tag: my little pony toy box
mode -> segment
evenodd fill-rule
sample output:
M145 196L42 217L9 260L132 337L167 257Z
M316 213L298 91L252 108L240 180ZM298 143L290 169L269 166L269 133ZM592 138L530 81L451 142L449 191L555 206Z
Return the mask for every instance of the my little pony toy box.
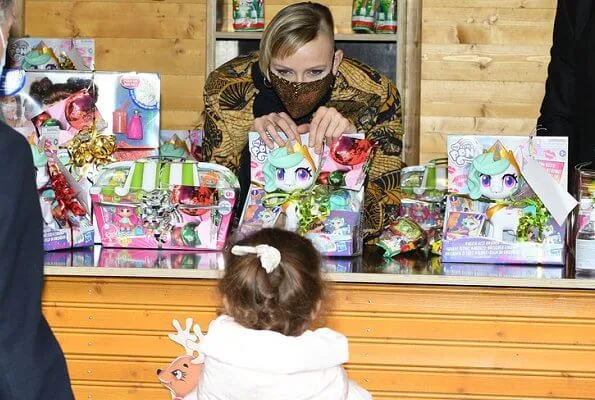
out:
M267 148L257 132L250 132L248 145L251 156L251 184L240 221L239 234L244 235L265 227L278 227L297 232L311 240L316 248L325 256L349 256L360 253L363 241L361 234L361 208L363 204L363 184L365 179L368 160L373 149L371 144L362 134L342 136L332 147L325 146L321 155L316 154L313 149L307 146L308 136L302 134L301 143L287 141L287 146L271 149Z
M536 167L540 174L550 175L560 188L566 191L568 170L567 164L568 150L567 138L553 137L475 136L460 136L452 135L447 138L448 172L448 192L443 233L442 262L468 262L518 264L564 264L565 223L557 224L545 204L547 199L537 196L530 183L533 175Z
M239 188L238 180L233 173L224 167L213 164L190 161L162 161L155 159L144 159L135 161L125 161L109 164L102 168L97 180L91 189L93 207L103 246L110 247L153 248L197 250L218 250L223 248Z
M20 68L26 70L95 70L95 43L94 39L68 38L12 38L8 40L7 55L7 68Z

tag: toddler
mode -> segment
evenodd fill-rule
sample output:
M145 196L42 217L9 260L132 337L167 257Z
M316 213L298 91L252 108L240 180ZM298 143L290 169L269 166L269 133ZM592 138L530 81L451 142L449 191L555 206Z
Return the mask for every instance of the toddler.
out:
M203 373L198 393L198 400L225 399L291 400L310 399L372 399L371 395L348 378L342 364L348 361L348 344L345 336L328 328L309 330L321 307L324 295L324 284L321 274L321 258L309 240L288 231L272 228L262 230L237 243L225 257L226 270L220 284L224 313L210 324L207 335L201 340L200 351L205 357Z

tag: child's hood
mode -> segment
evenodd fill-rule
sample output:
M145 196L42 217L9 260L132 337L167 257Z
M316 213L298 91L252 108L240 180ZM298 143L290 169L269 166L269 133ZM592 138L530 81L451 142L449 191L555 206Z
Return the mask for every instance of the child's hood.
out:
M223 315L211 322L208 332L200 344L201 352L207 357L211 357L219 361L236 367L274 374L288 374L319 370L338 366L348 361L348 343L345 336L328 328L321 328L314 331L308 331L297 337L286 336L278 332L248 329L235 322L231 317Z

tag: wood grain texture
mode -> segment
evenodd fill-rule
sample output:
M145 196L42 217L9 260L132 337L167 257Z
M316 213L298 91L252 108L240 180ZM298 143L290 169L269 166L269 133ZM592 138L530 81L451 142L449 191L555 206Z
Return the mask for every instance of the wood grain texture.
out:
M398 87L401 91L405 134L404 139L404 161L409 165L415 165L419 162L420 144L419 140L420 96L421 64L421 34L422 6L421 2L410 2L400 1L399 5L400 15L404 14L402 10L406 9L406 17L404 22L399 21L399 34L402 42L399 47L400 51L397 58L399 62L397 76L403 80L401 84L404 89Z
M549 60L549 46L545 45L526 46L506 45L490 45L462 44L444 45L426 44L422 56L422 79L433 80L478 81L501 81L536 82L543 84L546 77Z
M545 89L544 85L547 72L556 4L555 0L427 0L423 2L420 143L420 161L445 156L445 136L452 133L481 134L486 133L528 135L534 128Z
M330 288L330 301L320 324L339 330L348 336L350 344L350 361L347 367L350 377L373 392L374 398L387 399L560 399L590 399L595 391L595 296L592 291L355 284L333 284ZM219 304L215 281L186 279L92 278L48 277L43 298L43 310L65 351L77 396L105 399L120 398L166 399L168 394L156 381L155 370L167 364L183 350L168 339L172 318L183 319L191 315L205 331Z

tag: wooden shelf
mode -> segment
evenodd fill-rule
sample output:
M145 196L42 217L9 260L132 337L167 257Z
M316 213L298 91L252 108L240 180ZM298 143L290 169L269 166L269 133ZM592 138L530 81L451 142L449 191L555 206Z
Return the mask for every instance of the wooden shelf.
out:
M258 31L252 32L246 31L248 32L215 32L215 39L234 40L260 40L262 32Z
M370 42L397 42L397 34L365 34L349 33L347 34L335 34L335 41ZM215 40L259 40L263 32L258 31L250 32L251 31L241 32L227 32L219 31L215 33Z

